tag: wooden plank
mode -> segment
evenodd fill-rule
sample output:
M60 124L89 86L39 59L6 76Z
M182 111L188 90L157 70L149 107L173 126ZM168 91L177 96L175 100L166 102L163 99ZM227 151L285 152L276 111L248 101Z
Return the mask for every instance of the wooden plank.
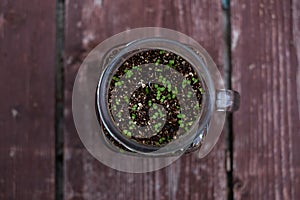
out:
M221 66L223 46L222 37L222 17L220 1L203 0L199 1L186 1L172 0L162 1L157 0L151 1L129 0L125 1L91 0L85 1L78 0L74 1L67 1L66 7L65 72L66 87L65 94L65 175L65 200L82 199L150 199L178 199L182 200L191 199L226 199L225 145L224 137L222 137L217 146L209 156L202 160L197 159L195 155L184 156L169 167L159 171L143 174L134 174L118 172L101 164L89 155L82 145L77 135L71 114L71 102L72 88L76 73L85 55L97 44L112 35L130 28L149 26L159 26L174 29L190 35L205 47L217 63Z
M234 161L234 193L235 199L300 199L300 160L299 153L300 149L299 97L297 103L297 94L300 90L299 80L300 40L300 25L299 0L286 1L276 0L271 1L261 0L250 1L244 0L232 0L231 13L232 29L233 87L241 93L241 108L234 116Z
M1 80L0 89L1 93L0 108L0 127L1 131L0 138L0 199L21 199L28 200L37 199L53 200L55 195L54 188L54 173L55 169L54 164L55 156L54 149L54 115L55 105L54 90L55 86L54 79L55 67L54 63L55 57L55 1L50 0L44 1L33 0L29 3L26 1L11 1L5 0L0 2L0 72Z

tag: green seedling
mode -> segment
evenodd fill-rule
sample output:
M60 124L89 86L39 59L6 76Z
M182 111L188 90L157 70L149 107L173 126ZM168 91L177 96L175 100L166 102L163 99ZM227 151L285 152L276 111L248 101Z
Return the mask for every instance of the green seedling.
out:
M191 126L193 123L193 121L191 121L186 123L188 124L186 125Z
M130 78L133 74L134 73L130 70L131 71L128 71L125 75L126 78Z
M167 138L163 137L159 139L159 143L162 144L166 139Z
M157 59L155 63L156 66L159 65L160 61L160 59Z
M179 114L178 113L177 118L181 119L186 117L185 114Z
M173 60L169 60L168 65L170 66L174 65L175 61Z
M138 105L136 103L134 106L133 104L132 110L135 111L137 110Z
M194 76L192 79L192 80L195 85L198 81L198 78L197 80Z
M118 118L121 118L122 114L121 112L118 112L117 115Z
M115 82L115 86L120 86L124 84L124 81L117 81L119 82Z
M132 135L130 131L126 130L123 130L123 134L129 137L131 137L131 135Z
M124 96L124 99L126 103L129 103L129 98L126 96Z
M131 117L133 120L136 118L136 114L132 114Z
M113 75L112 80L116 81L116 82L120 80L118 77L114 76Z
M203 94L203 88L199 88L200 93Z

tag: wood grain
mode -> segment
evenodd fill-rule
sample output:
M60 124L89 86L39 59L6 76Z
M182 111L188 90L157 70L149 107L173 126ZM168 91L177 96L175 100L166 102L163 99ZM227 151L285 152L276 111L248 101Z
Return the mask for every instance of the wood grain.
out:
M300 16L299 11L300 6L298 0L286 1L276 0L270 1L264 0L260 1L232 0L231 13L232 28L233 88L241 92L241 108L234 116L234 172L234 193L235 199L300 199L300 163L299 150L300 137L299 106L297 100L297 91L299 94L299 81L297 87L297 73L299 79L299 52L300 48L299 37Z
M54 161L55 157L54 152L54 105L55 101L54 94L55 26L55 1L46 0L42 2L37 0L28 2L23 0L19 1L15 1L1 0L0 5L0 73L1 78L0 89L1 93L0 102L0 127L1 131L0 138L0 199L47 200L53 200L55 195L54 186Z
M66 1L65 66L65 138L65 165L64 188L65 200L90 199L128 199L133 200L150 199L178 199L182 200L193 199L226 199L225 146L224 136L207 158L200 160L191 154L183 157L169 167L155 172L143 174L133 174L118 172L103 165L90 156L83 147L74 127L71 111L71 102L72 88L76 73L85 55L96 45L108 37L130 28L149 26L159 26L174 29L190 35L206 48L216 62L221 67L223 46L222 37L222 15L220 1L202 0L198 1L160 0L146 1L134 0L117 0L113 1L103 0L84 0Z

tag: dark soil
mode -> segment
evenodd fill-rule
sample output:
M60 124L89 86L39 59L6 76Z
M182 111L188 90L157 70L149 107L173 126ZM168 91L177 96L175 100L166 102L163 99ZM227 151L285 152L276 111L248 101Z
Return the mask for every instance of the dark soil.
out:
M132 75L132 70L137 69L137 66L147 67L155 65L155 70L159 71L160 65L165 65L170 67L186 78L181 82L182 86L189 85L193 88L193 93L196 97L198 102L190 112L195 112L194 116L198 116L201 106L203 91L201 81L191 65L187 61L177 54L167 51L159 49L148 49L142 50L132 55L122 63L113 76L109 85L108 102L110 111L113 119L113 112L117 113L120 118L125 118L123 110L127 109L130 115L129 126L124 126L120 125L118 128L122 134L140 144L156 146L162 146L179 137L190 129L194 122L195 118L188 119L181 111L181 106L177 97L178 91L176 87L170 86L170 82L166 81L165 77L160 77L161 83L146 83L142 84L134 92L126 97L118 97L114 96L114 91L117 87L122 86L122 90L126 90L126 84L122 83L122 78L130 79ZM114 104L121 98L126 99L126 106L121 107ZM149 131L145 132L141 132L137 131L136 126L145 127L149 126ZM188 93L181 102L189 102L190 95L192 94ZM151 120L153 124L151 131L149 124ZM184 132L179 131L180 127L183 128Z

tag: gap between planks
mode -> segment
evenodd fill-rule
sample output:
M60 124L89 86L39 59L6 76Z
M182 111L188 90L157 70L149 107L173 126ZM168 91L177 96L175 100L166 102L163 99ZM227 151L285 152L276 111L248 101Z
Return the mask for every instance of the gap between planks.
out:
M64 198L63 187L64 189L63 180L64 175L63 172L63 167L64 160L63 162L64 157L63 152L64 141L63 136L64 100L64 26L65 0L56 0L56 32L55 65L55 200L63 200Z
M222 2L223 14L223 26L224 52L223 56L224 62L224 68L223 66L224 74L224 78L225 86L227 89L231 89L232 87L231 79L232 75L232 62L231 49L232 43L231 45L232 40L231 35L231 17L230 0L221 0ZM226 171L227 179L227 200L232 200L234 199L233 188L234 185L233 180L233 125L232 114L228 113L227 115L225 124L224 129L226 139L225 162Z

